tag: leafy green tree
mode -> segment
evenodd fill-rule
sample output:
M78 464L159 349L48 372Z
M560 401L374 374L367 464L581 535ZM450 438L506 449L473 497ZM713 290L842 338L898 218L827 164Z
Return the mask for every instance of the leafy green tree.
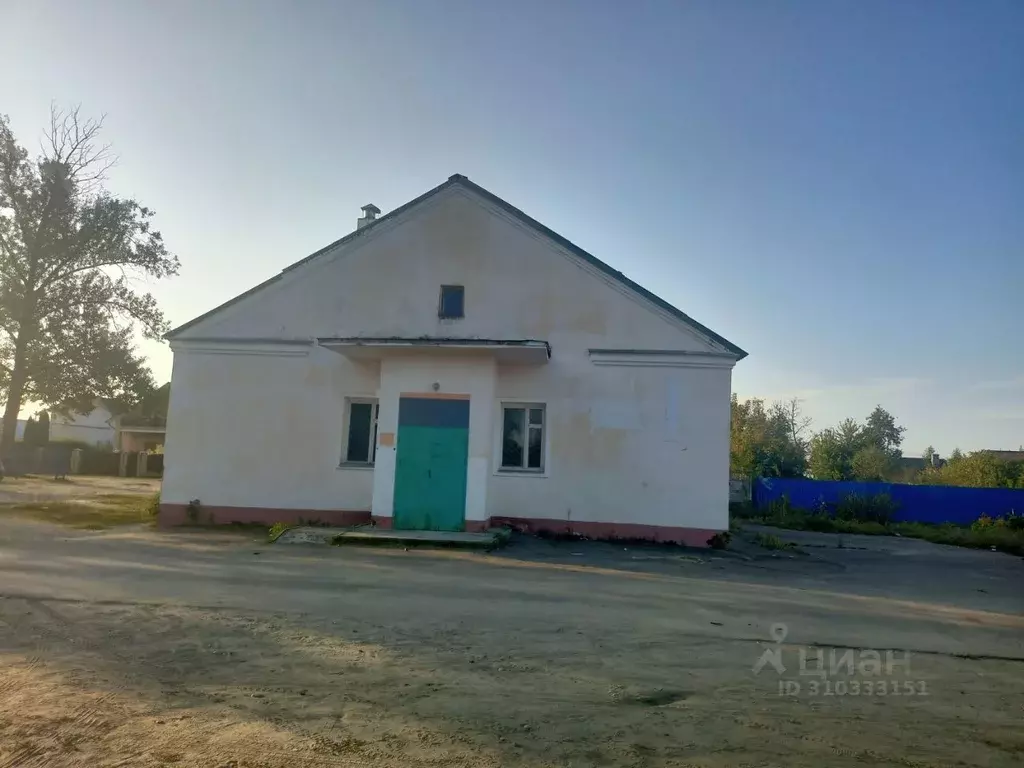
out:
M904 428L896 424L895 417L878 405L862 425L852 418L843 419L836 427L821 431L811 439L809 465L812 475L817 479L878 481L891 479L896 472Z
M864 445L874 447L887 454L893 459L899 459L902 455L901 448L905 427L897 425L895 417L878 404L867 419L861 433L861 439Z
M846 418L837 425L836 430L838 439L851 456L864 443L863 434L863 429L859 423L854 419L850 418Z
M848 435L844 435L838 428L827 428L815 434L810 441L809 470L813 478L819 480L844 480L850 478L852 471L852 462L853 454L849 446Z
M37 421L37 425L38 435L37 444L41 445L45 445L49 443L50 431L50 420L49 413L45 410L40 412Z
M31 416L26 420L21 442L31 445L36 443L37 425L35 418Z
M160 279L177 273L179 264L150 222L153 213L133 199L114 197L103 188L105 173L113 161L108 147L98 144L101 122L80 119L78 108L67 112L53 109L41 156L33 160L17 141L6 116L0 116L0 388L6 393L0 453L11 450L19 411L25 400L43 403L56 411L88 410L95 396L131 400L153 387L152 377L134 346L136 332L157 339L167 327L153 296L135 288L135 278Z
M847 417L834 428L828 428L816 434L811 440L809 465L811 473L816 479L835 480L847 480L853 478L853 457L863 445L861 426L854 420Z
M166 418L169 406L170 388L171 384L168 382L154 389L149 392L144 396L139 404L139 409L142 415L153 417L162 417Z
M964 455L955 450L949 460L944 466L930 473L928 481L935 484L976 487L1024 488L1024 462L1011 462L1002 460L989 451L979 451Z
M873 445L866 445L858 450L852 457L851 470L853 478L861 481L877 482L891 479L894 472L894 461L892 456L877 446Z
M734 393L731 402L731 442L730 455L732 472L748 476L767 476L796 477L803 476L806 469L806 445L802 435L808 421L801 415L798 401L794 400L787 403L776 403L766 409L764 400L755 398L740 402Z

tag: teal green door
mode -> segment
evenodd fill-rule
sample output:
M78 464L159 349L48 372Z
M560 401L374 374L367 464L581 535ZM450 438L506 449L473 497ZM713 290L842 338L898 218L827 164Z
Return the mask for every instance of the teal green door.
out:
M456 531L463 530L467 476L469 420L469 400L402 397L399 402L393 519L395 529Z

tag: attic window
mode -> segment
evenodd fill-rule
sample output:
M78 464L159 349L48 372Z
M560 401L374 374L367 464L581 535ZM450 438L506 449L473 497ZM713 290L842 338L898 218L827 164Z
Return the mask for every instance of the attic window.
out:
M438 314L439 318L444 318L451 319L464 317L464 286L458 285L441 285L440 292Z

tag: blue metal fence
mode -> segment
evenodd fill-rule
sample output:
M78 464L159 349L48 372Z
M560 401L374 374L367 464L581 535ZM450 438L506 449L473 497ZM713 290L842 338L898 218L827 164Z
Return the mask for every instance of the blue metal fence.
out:
M851 481L819 481L803 479L759 478L754 482L753 501L755 508L762 509L772 502L786 496L793 508L818 509L823 504L834 505L850 494L865 496L887 494L899 505L893 519L901 522L948 523L968 525L983 515L1001 517L1013 512L1024 515L1024 490L1012 489L917 485Z

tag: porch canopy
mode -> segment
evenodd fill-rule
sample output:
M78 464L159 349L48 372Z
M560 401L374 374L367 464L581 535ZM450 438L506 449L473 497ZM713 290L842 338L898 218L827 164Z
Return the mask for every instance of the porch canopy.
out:
M434 338L426 337L412 338L398 337L374 338L366 337L332 338L317 338L319 345L355 360L375 360L398 355L407 356L411 354L434 355L442 353L447 356L492 357L499 363L522 364L546 364L551 356L550 346L546 341L534 340L514 340L455 338Z

